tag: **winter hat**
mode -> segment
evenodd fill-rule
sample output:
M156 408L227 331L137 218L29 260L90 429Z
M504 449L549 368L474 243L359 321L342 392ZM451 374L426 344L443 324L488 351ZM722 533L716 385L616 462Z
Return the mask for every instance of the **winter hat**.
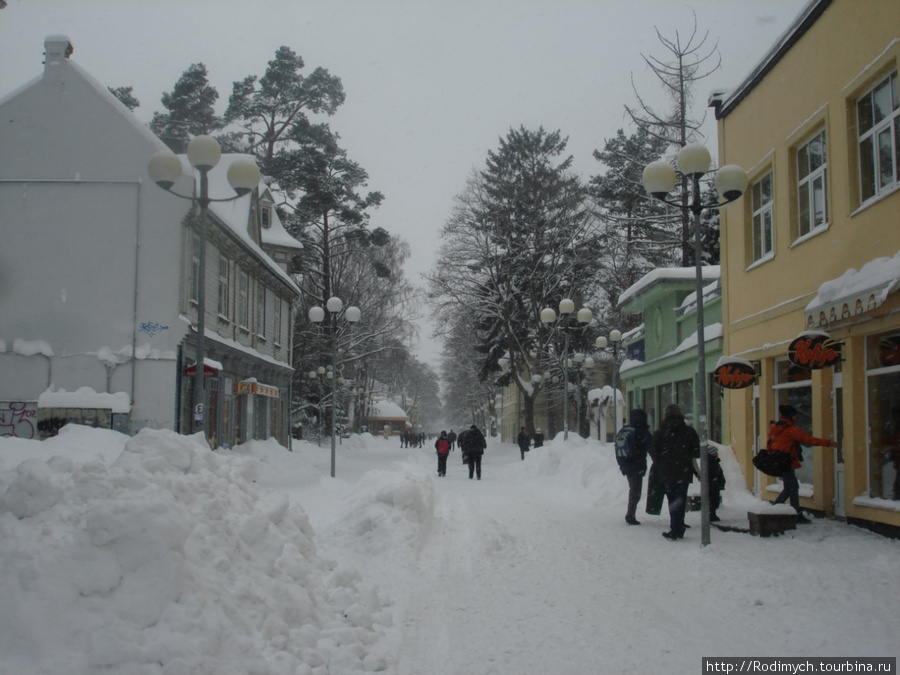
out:
M664 414L664 417L676 417L683 418L684 416L678 404L673 403L666 406Z
M779 413L780 417L785 418L792 418L798 415L798 410L794 406L790 405L779 405Z

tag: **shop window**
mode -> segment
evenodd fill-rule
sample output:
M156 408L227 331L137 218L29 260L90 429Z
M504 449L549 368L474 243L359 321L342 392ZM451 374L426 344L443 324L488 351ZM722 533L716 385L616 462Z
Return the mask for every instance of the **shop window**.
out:
M274 343L276 346L280 346L282 342L282 301L280 297L276 295L274 299L273 315L274 325L273 331L274 335Z
M900 164L900 101L898 95L898 74L894 73L880 81L870 90L857 100L856 105L858 137L860 200L864 202L885 193L896 186L898 182L898 164Z
M42 440L58 434L60 429L67 424L78 424L97 428L112 429L112 411L108 409L56 408L40 408L37 412L37 428L39 436Z
M238 280L237 311L237 316L238 324L243 328L249 330L249 276L242 270L238 270L237 276Z
M692 379L678 381L676 384L676 401L680 407L687 423L693 426L696 426L694 419L694 383Z
M647 414L648 427L652 430L657 427L658 421L656 399L657 393L656 388L647 388L642 391L642 396L643 408Z
M773 255L774 251L773 198L772 173L770 172L752 185L751 192L751 240L752 254L751 263L767 259Z
M803 237L826 227L828 222L827 201L827 172L825 131L822 130L806 143L798 148L796 153L797 169L797 198L798 214L797 237Z
M781 359L776 362L775 373L775 382L773 386L777 419L778 405L791 405L799 411L796 421L797 426L808 432L812 431L812 398L811 371L795 365L786 359ZM803 462L802 467L795 472L800 483L813 484L813 475L814 454L810 446L802 446ZM768 434L768 425L765 429L766 437Z
M259 338L265 339L266 335L266 323L267 319L266 314L266 288L261 282L257 282L257 296L256 327L257 334Z
M870 496L900 501L900 332L870 336L867 341L868 424L870 431L870 443L868 451L868 490Z

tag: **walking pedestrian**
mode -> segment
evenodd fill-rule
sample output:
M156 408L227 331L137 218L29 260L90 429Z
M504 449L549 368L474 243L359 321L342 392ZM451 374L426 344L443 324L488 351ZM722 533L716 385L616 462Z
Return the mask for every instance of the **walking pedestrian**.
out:
M665 409L664 418L658 430L654 433L650 453L654 463L658 466L660 478L664 485L670 516L670 530L661 534L667 539L674 540L682 539L685 531L685 515L688 487L695 475L700 475L694 461L700 457L699 436L693 428L685 423L683 414L678 404L670 404Z
M519 433L517 437L517 441L520 451L521 455L521 459L524 460L526 454L530 449L530 442L531 440L524 426L522 426Z
M451 429L448 435L448 439L450 444L450 450L452 451L454 450L454 446L457 440L457 434Z
M795 470L801 468L803 459L801 444L813 446L838 447L838 443L827 439L814 437L795 425L799 412L793 405L780 405L779 410L780 419L776 422L771 422L767 446L771 451L783 451L789 454L792 459L791 468L782 479L783 489L774 503L779 504L788 501L798 514L800 523L807 523L812 522L801 513L799 501L799 482L796 476Z
M721 492L724 488L726 484L726 480L717 449L711 445L707 449L708 463L708 483L709 505L709 518L710 522L718 522L720 519L716 512L721 504Z
M628 525L641 525L635 515L637 506L641 498L643 481L643 477L647 470L647 456L653 441L647 422L647 415L643 409L636 408L631 411L630 418L630 424L623 427L616 436L615 442L616 458L621 472L627 478L629 489L625 520Z
M476 474L478 480L481 480L481 462L486 446L486 440L482 432L474 424L465 433L463 450L465 454L469 468L469 480Z
M468 464L466 448L466 437L469 431L465 430L462 430L459 434L457 438L457 444L461 451L462 463L464 465Z
M440 435L435 442L435 447L438 459L438 475L442 477L446 475L446 466L450 447L448 437L446 431L441 431Z

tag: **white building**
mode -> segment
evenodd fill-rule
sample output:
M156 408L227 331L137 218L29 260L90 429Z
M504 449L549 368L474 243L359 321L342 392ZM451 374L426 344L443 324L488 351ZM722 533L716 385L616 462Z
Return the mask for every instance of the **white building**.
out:
M156 186L146 173L149 157L166 146L101 84L68 58L73 50L66 36L50 36L45 40L46 57L43 74L0 100L0 311L0 435L34 436L53 432L60 423L73 420L134 432L145 426L192 432L191 396L197 314L198 211L191 201L179 199ZM213 442L228 445L248 439L273 436L287 443L291 376L292 308L300 292L287 273L291 253L302 246L282 228L267 189L261 188L230 203L211 204L206 259L205 371L209 382L209 427ZM226 155L209 174L211 198L233 197L224 177L233 155ZM172 190L185 195L195 194L197 181L186 161L186 172Z

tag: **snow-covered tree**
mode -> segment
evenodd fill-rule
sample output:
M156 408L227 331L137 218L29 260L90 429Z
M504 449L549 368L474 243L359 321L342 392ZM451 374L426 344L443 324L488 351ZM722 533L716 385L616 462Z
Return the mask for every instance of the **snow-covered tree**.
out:
M224 120L215 114L214 105L219 95L215 88L209 84L207 68L202 62L191 65L181 76L176 83L172 92L163 94L161 101L167 112L155 112L150 123L151 130L176 152L183 152L189 139L198 135L211 134L223 128Z

